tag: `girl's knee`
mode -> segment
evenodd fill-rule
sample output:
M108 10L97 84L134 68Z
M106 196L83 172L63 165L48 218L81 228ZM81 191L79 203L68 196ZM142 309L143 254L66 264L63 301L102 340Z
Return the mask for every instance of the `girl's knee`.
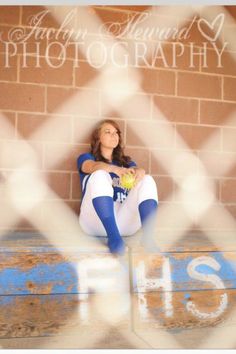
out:
M140 182L141 183L140 188L140 195L141 195L143 200L146 199L154 199L158 201L158 196L157 185L154 179L151 175L147 174L146 174Z
M106 181L110 183L112 183L112 179L109 173L104 170L97 170L93 172L90 177L89 180L94 182L95 180L96 182L101 180L103 181Z
M141 181L143 183L141 184L146 184L150 186L155 186L156 189L156 183L154 179L151 175L147 174L146 174Z
M100 196L104 196L104 195L113 197L112 179L109 173L103 170L97 170L90 175L88 181L88 187L90 191L92 198L94 198Z

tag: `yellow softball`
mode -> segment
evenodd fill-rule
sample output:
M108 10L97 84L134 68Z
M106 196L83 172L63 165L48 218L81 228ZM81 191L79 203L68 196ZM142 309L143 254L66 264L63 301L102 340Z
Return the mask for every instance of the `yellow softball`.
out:
M126 173L122 175L120 179L120 183L121 187L129 190L133 188L135 184L135 176L133 174L129 173Z

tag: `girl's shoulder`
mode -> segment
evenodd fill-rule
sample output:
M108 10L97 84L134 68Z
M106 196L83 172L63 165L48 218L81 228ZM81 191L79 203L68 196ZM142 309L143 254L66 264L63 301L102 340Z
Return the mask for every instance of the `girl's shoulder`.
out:
M80 168L83 162L87 160L91 160L95 161L95 156L89 152L85 152L87 153L82 153L77 159L77 166L80 171Z
M95 159L95 156L90 152L86 152L81 154L78 156L78 159L84 158Z

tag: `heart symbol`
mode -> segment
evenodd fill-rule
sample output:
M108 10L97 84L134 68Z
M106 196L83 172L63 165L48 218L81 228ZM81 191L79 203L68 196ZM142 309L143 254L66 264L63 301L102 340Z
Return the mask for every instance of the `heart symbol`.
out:
M224 15L225 14L221 13L217 15L217 16L213 21L211 24L206 20L202 18L199 19L197 23L199 31L200 31L203 36L207 39L211 41L215 41L217 38L222 28L224 21ZM201 26L204 24L214 32L215 32L214 38L206 34ZM218 30L217 28L218 26Z

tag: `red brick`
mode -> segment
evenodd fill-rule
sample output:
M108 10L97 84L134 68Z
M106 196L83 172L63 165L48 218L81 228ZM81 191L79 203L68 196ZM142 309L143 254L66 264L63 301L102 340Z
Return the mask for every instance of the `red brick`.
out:
M202 177L203 178L203 182L210 187L216 198L219 199L220 195L220 183L218 179L216 178L211 178L207 176L208 177L204 176L206 177ZM180 202L183 201L183 195L181 189L181 185L182 187L185 182L185 177L183 177L181 181L181 179L178 179L178 183L176 183L174 187L175 193L175 200ZM186 202L192 201L188 199ZM192 193L197 193L195 192L194 192L194 188ZM201 179L201 177L199 178ZM187 195L186 196L187 198Z
M182 231L184 226L188 220L186 222L186 211L180 203L175 203L171 200L170 202L160 202L158 209L158 215L157 222L158 230L165 229L172 230L181 230L182 233Z
M38 225L40 224L41 226L43 223L43 209L42 205L36 205L36 207L31 209L30 212L29 217L27 218L20 217L19 222L14 225L14 229L20 231L26 230L27 231L34 231L38 233L39 231ZM34 224L33 220L37 220L37 225L34 225ZM32 222L31 220L32 217Z
M163 43L159 46L160 41L156 44L157 43L150 43L150 44L146 42L146 47L147 45L149 49L151 54L151 59L148 60L148 63L151 63L152 66L156 68L174 69L178 69L177 62L176 63L176 67L174 67L172 49L172 45L168 43Z
M0 160L0 164L1 168L10 169L19 168L26 165L27 163L32 164L36 166L40 169L42 166L43 152L41 144L35 142L29 145L27 142L12 140L13 141L7 140L9 141L3 141L0 143L1 149Z
M111 110L113 104L118 106L119 112L113 116L114 118L118 117L122 117L124 119L145 119L149 120L151 117L151 97L148 95L135 94L130 97L125 95L120 92L113 92L114 97L111 94L109 97L109 92L106 96L102 91L101 98L101 115L104 117L111 117ZM117 113L114 110L113 113ZM114 102L112 100L114 99Z
M231 164L225 174L225 177L229 177L232 178L236 176L236 165L235 163L231 163ZM235 161L236 159L235 153L234 155L234 161L232 158L231 162Z
M3 70L0 71L0 80L7 81L16 81L17 79L17 56L9 57L9 63L6 61L7 59L5 55L4 54L0 54L0 66Z
M234 126L236 125L236 120L234 115L235 113L236 108L236 104L224 102L201 101L200 101L200 123L204 124L217 125L223 125L228 124Z
M55 198L69 199L70 195L71 176L70 173L65 173L51 172L47 174L48 178L48 182L47 180L49 186L56 194Z
M29 55L40 55L44 56L46 52L47 46L47 38L41 39L37 39L32 33L32 29L27 28L22 26L23 32L21 33L23 42L21 44L20 39L16 40L12 33L12 27L5 25L0 25L1 39L8 43L10 38L14 43L7 44L0 42L0 51L5 53L9 50L9 56L15 54L13 55L23 54L27 57ZM43 59L37 58L41 61ZM14 37L11 39L12 35Z
M232 101L236 101L236 78L232 78L226 77L224 79L224 99Z
M236 6L231 6L227 5L223 7L225 8L227 12L229 12L230 15L235 19L236 19Z
M211 181L214 183L214 190L213 190L215 193L216 198L219 200L220 198L220 180L216 178Z
M143 12L150 9L152 7L148 6L140 6L142 5L134 6L130 6L126 5L122 6L112 5L113 6L106 5L107 8L115 9L127 11L138 12ZM100 7L102 7L101 5Z
M142 72L142 86L141 86L143 90L149 93L175 94L175 75L173 72L169 71L160 70L152 69L140 69Z
M107 112L104 112L104 117L107 119L112 119L116 118L118 120L122 119L122 113L119 112L114 109L113 110L111 109L112 110L107 110Z
M223 28L223 38L224 42L228 42L227 46L226 48L231 51L236 51L236 45L235 41L234 41L230 39L233 33L234 34L236 30L236 23L234 22L229 23L227 20Z
M199 126L189 125L177 125L176 130L177 128L177 134L178 132L191 149L202 150L220 150L220 133L219 129L215 128ZM209 139L211 139L213 134L214 134L214 139L210 142L209 143Z
M12 229L16 226L15 225L19 219L19 216L14 206L11 202L9 196L8 198L4 198L7 194L8 193L3 193L3 190L1 190L1 207L0 220L1 238L3 237L2 233L2 229ZM2 178L1 181L2 183Z
M1 112L0 113L0 127L1 125L0 134L0 139L14 139L16 136L16 114L12 112L7 112L3 111Z
M236 152L236 129L231 128L224 128L223 131L223 151L226 152Z
M79 145L65 144L51 143L45 145L44 166L44 170L71 171L77 171L77 159L79 155L90 150L90 147L87 145Z
M211 41L200 32L198 25L200 19L200 23L201 22L200 26L202 30L208 36L212 38L216 37L215 36L215 32L212 29L212 28L207 25L206 22L203 22L202 19L205 16L201 17L197 16L197 17L193 23L186 39L182 39L182 43L188 44L192 42L196 45L202 47L204 42L206 42L210 47L211 45ZM193 17L182 24L183 25L179 28L186 27L190 28L188 27L191 25L193 18L196 15L193 15ZM216 46L221 49L222 45L222 44L218 37L215 42ZM211 20L207 20L210 26L211 24ZM214 18L212 20L214 20L215 16Z
M236 180L235 178L233 179L222 179L221 182L221 201L225 203L236 203Z
M25 44L23 46L20 42L18 45L18 53L23 54L27 57L28 56L32 55L39 56L39 55L44 56L46 55L47 45L48 47L48 42L47 38L39 38L35 37L34 33L32 33L32 28L24 28L27 40L25 40ZM40 62L43 58L39 58Z
M74 125L73 138L73 142L77 143L86 144L90 144L92 131L93 131L95 127L98 122L98 120L92 119L83 119L79 117L74 117Z
M90 30L83 38L79 38L78 44L76 46L72 43L70 46L74 49L75 63L75 67L79 67L81 61L88 61L90 66L91 64L96 70L96 66L100 67L100 64L102 67L101 60L103 62L104 58L100 56L104 55L108 54L108 50L113 44L108 37L105 37L98 33L92 33ZM109 55L105 58L105 62L112 63ZM68 53L68 57L70 57L70 47L67 51ZM96 45L96 41L102 43L102 45ZM59 51L55 46L55 53ZM81 27L81 23L79 21L78 26ZM106 52L105 54L104 53L104 47ZM85 23L85 29L87 26ZM99 51L99 50L101 50L101 55ZM52 46L52 50L54 49Z
M73 173L72 176L72 199L77 200L81 199L82 194L81 192L81 188L79 174L77 173Z
M184 150L153 150L151 157L151 173L155 175L172 175L174 179L179 176L185 176L191 174L197 174L199 169L199 163L197 159L195 159L191 152Z
M69 60L61 61L54 58L50 58L50 61L46 61L46 59L40 61L40 67L36 67L37 65L34 57L28 57L26 63L28 67L23 67L23 59L21 56L21 61L20 68L21 66L20 75L20 82L27 82L40 83L60 85L72 85L73 81L73 61ZM50 65L60 65L60 63L64 63L60 67L54 68Z
M73 140L75 143L86 144L90 144L91 140L91 136L94 129L99 121L96 119L85 119L78 117L74 117L74 127ZM113 120L117 122L121 130L123 141L124 139L124 122L120 120Z
M47 48L43 55L47 56L50 58L60 58L58 59L65 57L65 59L74 59L75 57L75 50L80 47L79 46L74 44L75 43L69 43L73 41L73 37L67 44L68 38L61 38L59 37L58 39L52 38L47 40ZM77 57L82 57L82 53L79 49L79 55L78 53Z
M171 161L173 155L173 151L171 150L168 151L164 150L165 151L159 150L152 150L151 153L151 171L150 171L152 175L168 175L169 173L167 169L168 168L165 168L166 165L169 167L170 166L169 161ZM163 167L163 162L160 161L167 161L167 163ZM161 157L160 159L158 158Z
M214 98L221 98L221 78L216 76L210 75L206 75L187 73L178 73L177 90L177 94L181 96L193 97Z
M138 167L143 168L148 175L149 171L149 153L148 149L140 149L128 147L128 148L125 149L125 155L127 155L131 157L133 161L135 161Z
M71 230L75 230L75 224L71 223L70 217L76 217L72 221L78 220L77 215L79 214L80 204L78 201L64 200L63 201L59 200L50 200L44 205L43 214L43 219L42 226L43 230L47 231L49 229L58 232L60 238L58 242L62 243L64 242L68 242L68 236L71 232ZM76 225L78 228L79 224Z
M44 112L45 89L44 87L40 87L36 85L9 83L0 83L0 91L3 93L0 97L0 108L3 109L20 110L38 112Z
M38 231L38 229L34 226L33 225L31 222L26 219L22 218L15 226L15 230L18 231L25 231L29 232Z
M95 13L94 15L97 15L101 21L105 24L105 28L102 33L105 34L105 29L106 27L106 29L110 34L117 35L117 28L120 27L113 24L118 24L122 25L123 24L127 24L127 23L129 19L130 13L123 12L119 11L111 11L108 9L101 7L94 7L93 9ZM137 16L135 13L132 15Z
M227 52L224 50L223 54L222 52L221 60L218 60L218 58L217 54L215 50L208 50L206 54L206 63L204 65L204 61L202 57L201 64L201 70L204 72L214 73L224 75L231 75L235 76L236 74L236 68L235 61L236 57L234 52ZM203 66L206 64L207 68ZM223 43L222 46L223 48Z
M20 6L1 6L0 13L0 23L13 24L17 25L20 21Z
M217 232L222 232L222 236L223 236L226 230L230 230L235 229L234 223L230 222L228 222L227 214L227 210L225 210L226 205L225 207L223 204L217 203L218 204L213 204L201 217L201 225L203 225L205 230L212 230L212 228L214 233L217 229Z
M98 91L94 90L89 90L66 88L52 87L48 87L47 94L47 111L50 113L56 111L61 114L65 114L66 115L71 114L75 114L79 116L94 116L94 117L99 115L99 95Z
M213 176L218 177L216 176L234 177L236 174L236 166L234 162L236 158L236 157L235 153L230 153L221 151L219 152L209 152L203 151L205 152L199 152L199 157L200 159L206 167L206 171L201 169L200 171L210 176Z
M176 52L173 53L173 49L171 54L173 59L173 54L174 55L176 62L172 60L172 65L173 69L175 64L177 68L177 70L181 70L194 71L199 72L200 70L200 57L196 55L193 56L189 46L185 46L183 47L178 44L176 44ZM199 50L198 48L194 47L193 51L194 53ZM183 54L181 56L181 54L183 50Z
M79 215L80 211L81 202L80 201L76 201L68 200L70 201L66 201L66 204L75 215Z
M158 177L154 176L154 179L157 185L158 193L158 200L160 201L171 200L173 199L174 185L172 178L168 177Z
M49 6L50 7L42 6L23 6L22 9L22 24L25 25L34 27L33 26L32 19L34 23L35 21L35 16L45 11L49 11L43 18L41 22L40 23L40 27L47 28L56 28L60 27L60 23L56 20L51 11L53 9ZM65 15L68 14L66 10Z
M169 126L165 124L146 120L146 122L133 121L129 121L127 127L127 139L126 144L136 146L142 147L165 148L170 148L174 146L174 128L169 133Z
M9 26L0 24L1 41L0 42L0 52L5 54L6 52L6 50L7 46L2 42L7 42L9 41L8 37L8 33L11 29L13 27ZM13 46L9 46L8 50L9 52L9 56L14 53L14 51Z
M191 63L191 56L190 47L187 46L180 42L176 43L173 40L173 43L162 43L161 47L156 54L156 45L152 44L148 44L151 45L153 49L152 50L152 58L151 62L154 67L158 68L162 68L178 70L183 70L194 71L199 72L200 68L200 61L199 56L194 56ZM164 51L162 55L161 48Z
M80 87L90 85L90 82L95 79L99 73L96 69L91 66L88 62L84 62L80 61L78 64L79 67L75 69L75 85Z
M235 221L236 217L236 205L225 205L226 210L229 212L234 219ZM233 224L232 229L235 231L234 225Z
M160 96L154 96L154 103L156 107L167 120L177 122L198 123L198 101L196 100L185 98L166 97ZM153 119L158 119L158 117L153 117Z
M80 211L81 202L75 201L70 201L72 200L66 202L66 203L71 210L77 215L79 215Z
M33 114L18 114L18 130L19 134L28 139L33 139L39 141L44 141L67 142L71 142L72 136L72 118L64 116L45 115Z

